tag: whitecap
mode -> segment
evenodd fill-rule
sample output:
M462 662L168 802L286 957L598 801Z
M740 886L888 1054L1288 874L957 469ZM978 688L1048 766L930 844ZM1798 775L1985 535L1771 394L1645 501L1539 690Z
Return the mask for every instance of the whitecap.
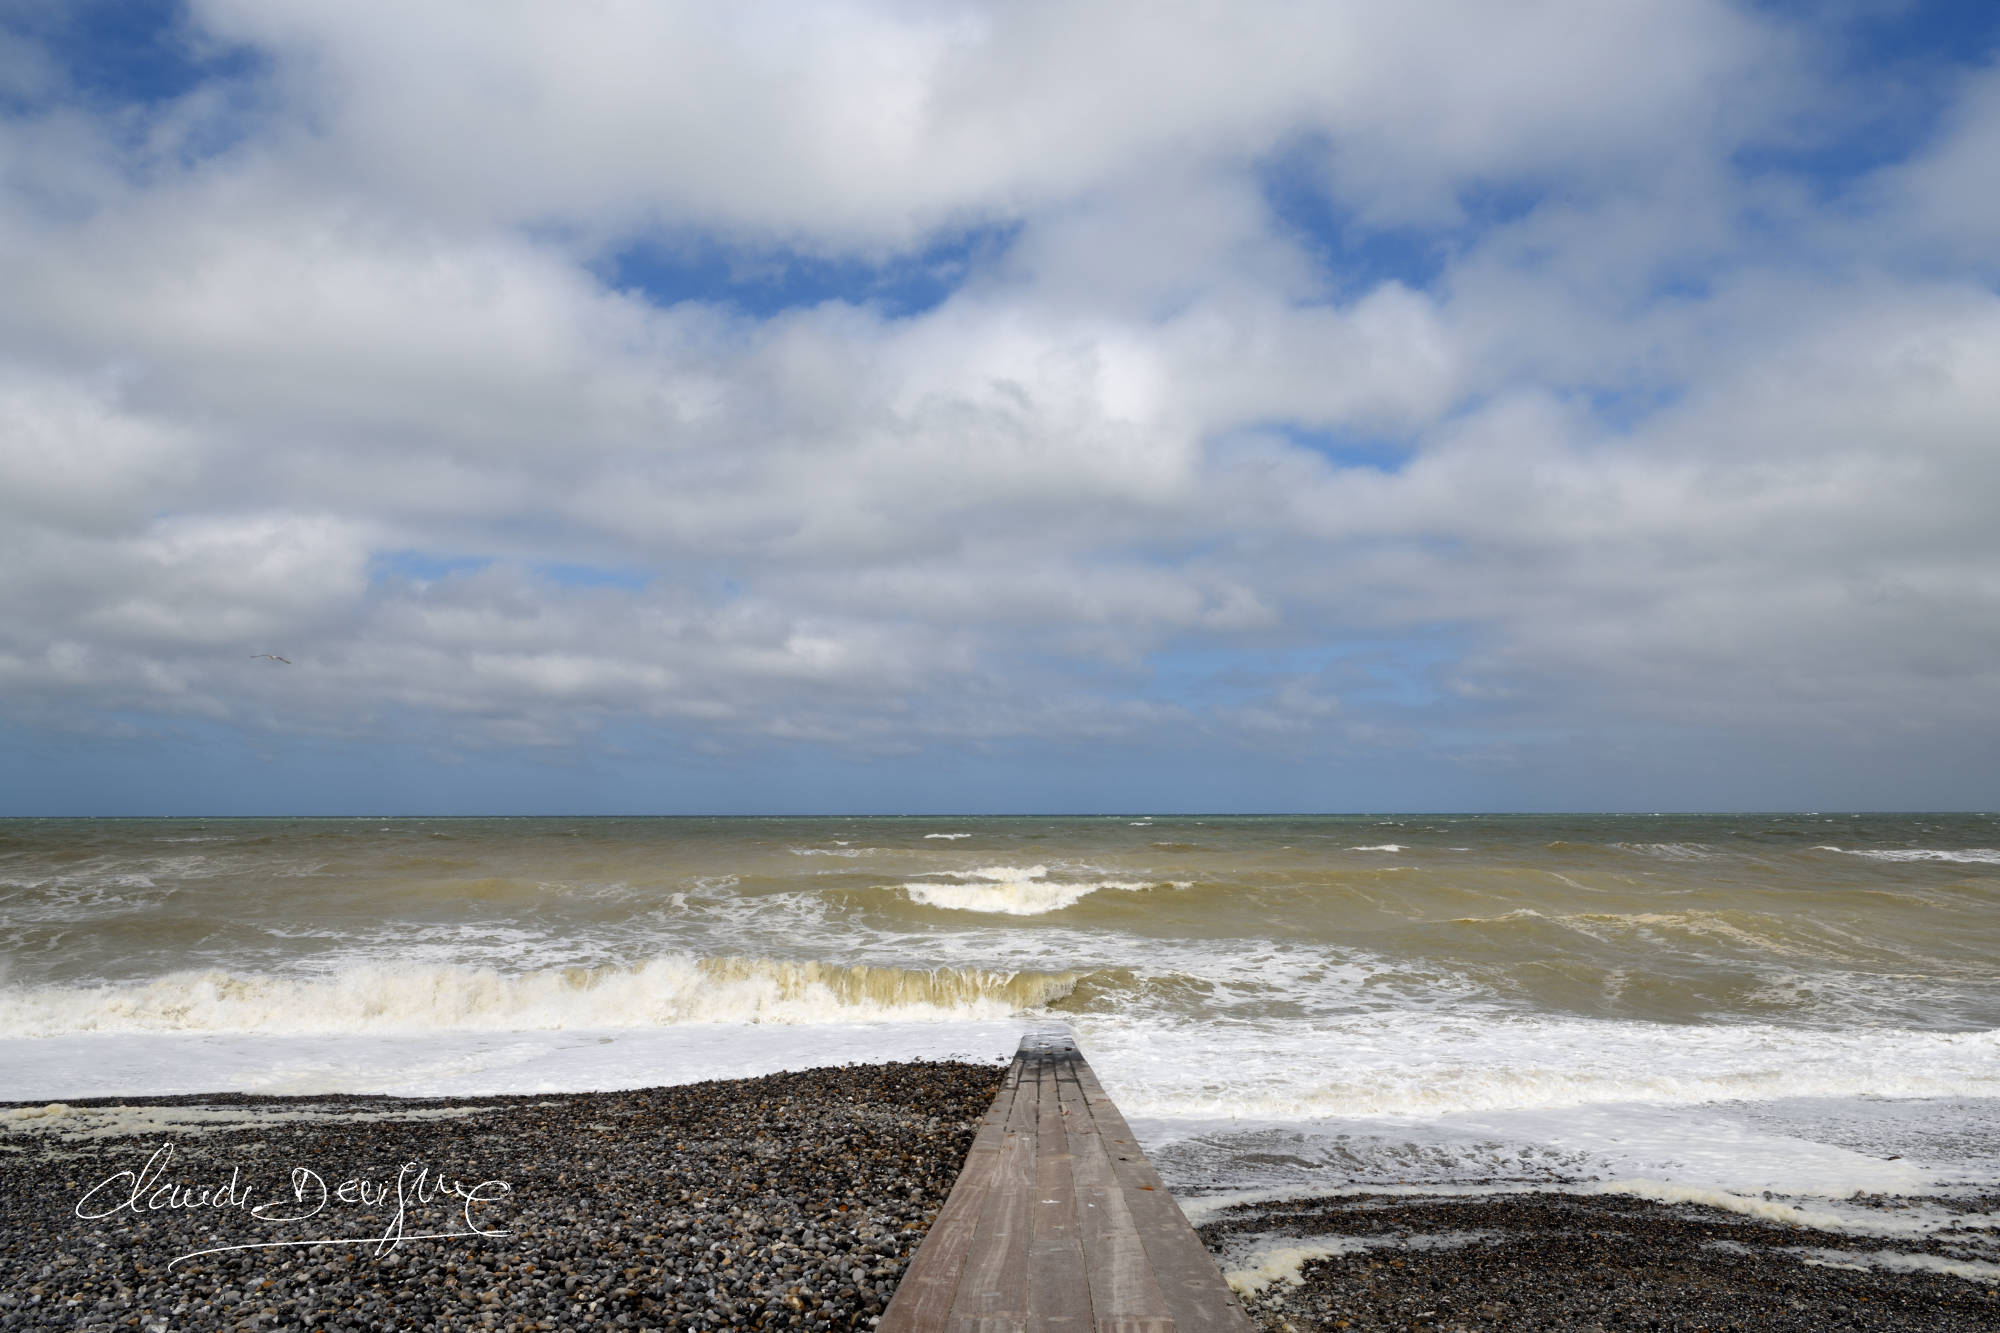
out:
M1069 994L1078 974L970 967L904 968L739 956L667 955L633 966L573 967L514 972L478 966L357 963L323 976L302 977L212 970L180 972L141 983L0 989L0 1037L46 1037L85 1033L147 1032L268 1033L491 1031L645 1027L716 1023L808 1024L895 1021L1000 1020Z
M1642 855L1671 860L1707 860L1716 858L1715 850L1705 844L1695 843L1617 843L1612 845L1617 849Z
M1978 848L1955 850L1929 849L1848 849L1827 845L1819 845L1814 850L1822 850L1887 862L1939 862L1977 864L2000 864L2000 849Z

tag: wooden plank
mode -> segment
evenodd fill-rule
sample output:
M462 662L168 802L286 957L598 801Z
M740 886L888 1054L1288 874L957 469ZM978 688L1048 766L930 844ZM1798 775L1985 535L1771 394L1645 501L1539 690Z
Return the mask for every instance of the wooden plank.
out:
M1170 1197L1161 1192L1139 1199L1130 1194L1132 1217L1158 1283L1180 1329L1231 1330L1247 1333L1253 1327L1234 1292L1227 1287L1214 1261Z
M999 1147L1012 1102L1017 1094L1027 1063L1026 1058L1018 1054L1005 1074L986 1115L975 1135L970 1151L995 1150Z
M1112 1326L1106 1321L1171 1319L1171 1312L1150 1266L1088 1103L1074 1079L1058 1078L1058 1095L1069 1111L1066 1129L1069 1138L1075 1194L1094 1325L1100 1330Z
M1005 1121L1017 1097L1022 1063L1018 1055L1002 1084L951 1191L900 1282L878 1326L878 1333L928 1333L946 1326L991 1180Z
M1234 1292L1223 1282L1219 1269L1145 1155L1115 1104L1106 1096L1086 1063L1079 1061L1075 1076L1088 1101L1124 1194L1132 1220L1165 1299L1180 1328L1248 1333L1253 1327Z
M998 1155L989 1171L991 1176L949 1314L948 1326L956 1333L978 1333L975 1326L966 1322L990 1316L1026 1316L1032 1202L1036 1176L1037 1110L1040 1083L1039 1070L1032 1055L1025 1052L1015 1058L1020 1068L1015 1095L1006 1109Z
M1057 1062L1046 1058L1041 1065L1037 1102L1037 1150L1030 1255L1031 1273L1027 1309L1046 1333L1091 1333L1093 1326L1092 1303L1082 1241L1070 1140L1065 1121L1070 1117L1059 1095Z
M1063 1034L1033 1034L1024 1039L944 1206L879 1325L878 1333L1251 1333L1249 1320L1071 1038Z

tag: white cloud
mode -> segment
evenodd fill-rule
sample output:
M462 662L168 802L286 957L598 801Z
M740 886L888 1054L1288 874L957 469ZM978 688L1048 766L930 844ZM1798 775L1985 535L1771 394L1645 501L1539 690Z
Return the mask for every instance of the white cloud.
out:
M1996 606L2000 300L1967 266L1994 128L1991 70L1966 79L1935 143L1881 175L1872 212L1739 174L1729 157L1820 97L1807 44L1735 7L1704 3L1276 7L1261 16L1194 6L269 5L202 0L195 21L270 56L249 111L226 112L213 89L155 112L139 144L113 118L68 108L0 121L0 691L12 716L77 725L125 709L362 737L430 726L447 743L563 745L636 719L728 744L761 735L891 752L930 741L1207 729L1255 744L1481 747L1585 722L1809 732L1815 712L1855 726L1992 727ZM768 315L610 290L591 265L637 231L879 257L967 221L1007 222L1015 239L944 304L908 319L839 300ZM1345 234L1310 238L1274 215L1259 182L1277 161L1318 173ZM1338 252L1413 218L1442 268L1435 283L1382 274ZM1287 437L1287 425L1385 446L1386 469L1340 465ZM1191 647L1217 666L1212 695L1164 681L1160 663ZM1389 655L1375 675L1328 664L1357 642ZM235 146L206 157L186 149L231 114ZM1499 220L1473 217L1486 189L1514 194ZM1404 681L1393 707L1369 692L1383 671Z
M272 51L303 131L284 145L303 167L362 180L435 216L597 223L655 217L669 224L748 229L813 245L894 245L953 220L1030 212L1089 190L1107 177L1194 159L1262 154L1300 133L1329 137L1344 186L1373 214L1449 211L1455 183L1650 159L1725 137L1792 91L1788 43L1718 0L1659 0L1615 6L1563 0L1505 5L1353 3L1226 10L1200 3L736 5L610 3L561 11L524 3L357 4L202 0L195 11L216 33Z

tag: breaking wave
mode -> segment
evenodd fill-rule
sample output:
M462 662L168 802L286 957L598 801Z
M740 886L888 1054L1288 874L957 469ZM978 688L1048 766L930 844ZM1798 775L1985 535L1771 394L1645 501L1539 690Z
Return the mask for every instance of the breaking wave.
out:
M1976 864L2000 864L2000 849L1988 848L1975 848L1956 850L1922 849L1891 849L1875 850L1847 849L1829 845L1820 845L1814 849L1888 862L1942 862Z
M1030 867L994 866L959 872L942 872L938 878L957 882L915 881L900 885L913 902L943 909L1020 916L1038 916L1062 910L1101 890L1142 891L1156 886L1154 882L1121 880L1050 881L1048 866L1038 864ZM1170 887L1185 888L1190 882L1175 881Z
M1628 843L1611 844L1619 850L1670 860L1691 861L1716 859L1716 849L1704 844L1671 842L1661 843Z
M88 1032L227 1032L294 1033L652 1027L702 1023L826 1023L997 1020L1062 999L1074 987L1079 974L958 968L910 969L741 957L665 956L631 967L561 968L514 974L467 966L395 967L364 964L312 979L215 971L184 971L141 983L0 989L0 1037L42 1037Z

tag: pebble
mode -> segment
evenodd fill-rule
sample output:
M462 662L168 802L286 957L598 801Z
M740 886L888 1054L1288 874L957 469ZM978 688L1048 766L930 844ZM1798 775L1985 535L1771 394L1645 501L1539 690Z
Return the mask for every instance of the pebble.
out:
M1974 1233L1901 1241L1780 1226L1705 1206L1659 1203L1620 1196L1539 1192L1475 1196L1352 1195L1225 1210L1197 1229L1212 1251L1228 1254L1249 1238L1302 1246L1339 1237L1375 1243L1365 1250L1306 1262L1298 1284L1275 1283L1243 1302L1263 1333L1526 1330L1542 1333L1603 1333L1607 1330L1740 1330L1744 1333L1822 1333L1829 1330L1909 1330L1913 1333L1993 1333L2000 1328L2000 1285L1943 1273L1833 1267L1808 1258L1889 1250L1953 1257L1986 1259L1984 1240ZM1991 1211L2000 1199L1957 1200L1969 1210Z
M863 1329L873 1326L949 1191L1003 1071L989 1065L919 1062L833 1068L627 1092L453 1099L204 1097L124 1098L118 1105L230 1107L309 1114L176 1137L163 1180L199 1188L238 1177L255 1191L245 1207L124 1208L97 1220L76 1217L77 1200L97 1182L141 1168L162 1139L142 1136L67 1141L47 1129L9 1134L0 1163L0 1329L332 1330ZM257 1221L249 1209L271 1200L290 1201L293 1168L313 1170L331 1191L348 1178L393 1182L406 1161L465 1183L501 1180L512 1189L474 1213L479 1227L506 1236L408 1239L424 1232L464 1229L463 1203L447 1194L407 1210L400 1242L378 1245L395 1218L394 1200L329 1206L297 1224ZM233 1250L167 1265L196 1249L331 1236L360 1237L337 1245ZM122 1182L98 1202L131 1197ZM431 1115L401 1119L381 1113L402 1109Z

